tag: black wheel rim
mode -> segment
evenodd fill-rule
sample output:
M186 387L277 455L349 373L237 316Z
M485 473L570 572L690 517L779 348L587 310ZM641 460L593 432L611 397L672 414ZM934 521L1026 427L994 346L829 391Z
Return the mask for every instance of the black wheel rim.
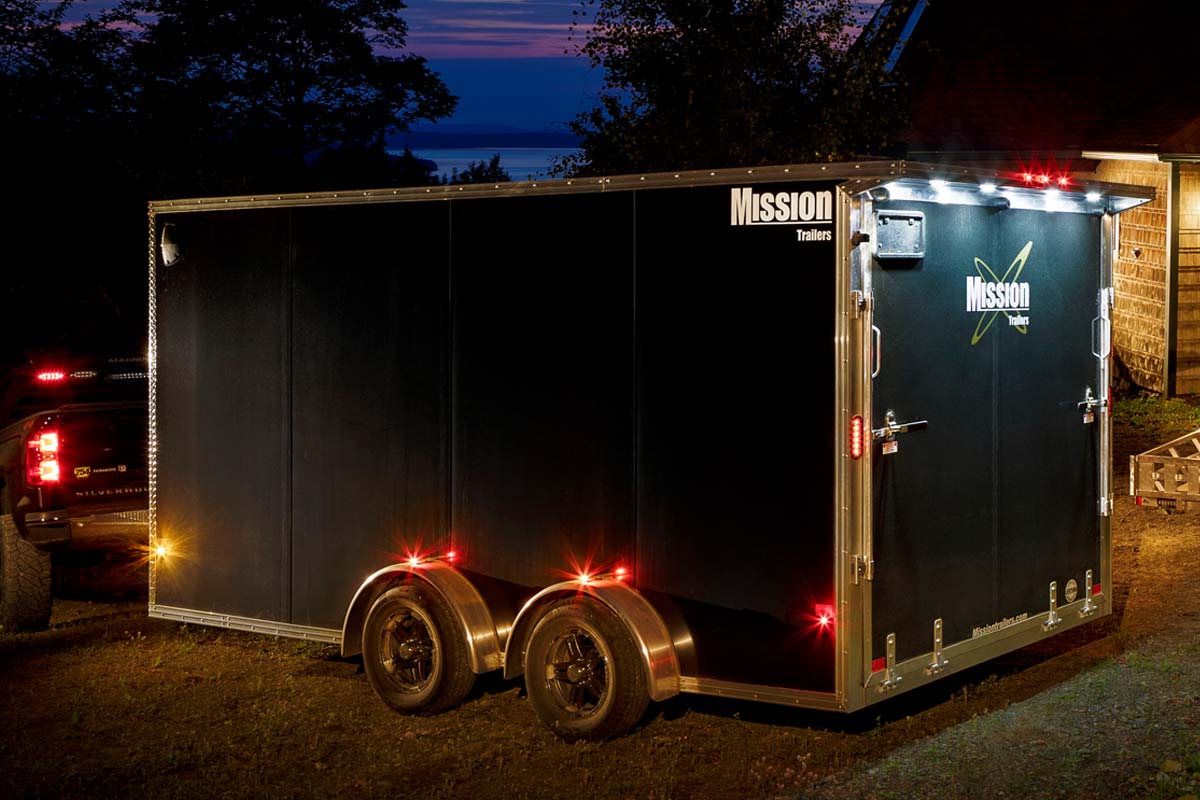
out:
M567 712L580 717L586 717L594 714L603 706L608 690L608 658L606 649L592 633L581 628L573 628L560 635L552 642L547 655L546 674L548 686L557 704Z
M415 694L425 691L436 677L439 665L440 647L431 621L418 609L404 607L390 614L381 630L380 663L389 682L398 690L405 693Z

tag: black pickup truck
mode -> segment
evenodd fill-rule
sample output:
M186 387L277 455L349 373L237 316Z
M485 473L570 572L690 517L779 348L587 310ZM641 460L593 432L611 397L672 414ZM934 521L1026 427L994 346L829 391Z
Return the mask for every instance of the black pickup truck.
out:
M43 362L10 372L0 403L0 503L0 630L45 628L51 610L52 554L86 549L146 545L148 490L147 455L147 383L144 357Z

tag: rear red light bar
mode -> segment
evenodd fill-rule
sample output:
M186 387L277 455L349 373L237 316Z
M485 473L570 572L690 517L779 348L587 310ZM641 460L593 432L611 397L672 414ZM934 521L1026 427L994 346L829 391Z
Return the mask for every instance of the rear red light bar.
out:
M864 438L864 421L862 415L856 415L851 418L849 435L850 439L850 454L853 459L859 459L863 456Z
M26 477L28 486L36 486L57 483L61 480L61 474L59 458L60 443L58 431L50 427L31 433L26 442Z

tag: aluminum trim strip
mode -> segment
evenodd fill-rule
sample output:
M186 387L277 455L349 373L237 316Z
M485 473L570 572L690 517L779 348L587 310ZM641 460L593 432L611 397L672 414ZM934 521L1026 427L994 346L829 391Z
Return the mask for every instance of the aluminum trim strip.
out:
M148 527L148 603L151 610L155 607L157 594L157 558L158 524L157 520L158 492L157 482L158 472L157 378L158 374L157 321L157 236L156 213L151 205L148 216L148 335L147 368L148 398L148 440L147 463L148 491L147 523Z
M713 679L684 676L678 679L681 693L716 696L813 709L842 711L847 710L846 704L834 694L823 693L753 684L745 684Z
M151 604L149 608L149 617L155 618L243 631L340 645L342 637L341 632L337 630L292 624L174 607Z
M847 191L862 192L901 176L921 180L942 179L987 180L1011 183L1010 175L986 170L891 160L821 164L797 164L763 167L654 173L526 182L508 182L483 185L400 188L383 188L349 191L253 195L152 201L149 205L151 214L179 213L256 208L317 206L371 203L421 202L433 200L551 194L576 194L677 186L725 185L740 181L763 183L789 181L824 180L844 182ZM1075 190L1094 189L1129 198L1152 199L1155 193L1146 187L1075 181Z
M151 212L168 213L226 210L254 207L287 207L392 202L414 202L463 198L494 197L539 194L577 194L674 186L724 185L739 181L758 183L808 180L855 181L863 184L862 189L899 176L903 161L869 161L825 164L798 164L763 167L684 171L538 181L519 181L480 185L397 188L385 188L351 191L255 195L151 201Z

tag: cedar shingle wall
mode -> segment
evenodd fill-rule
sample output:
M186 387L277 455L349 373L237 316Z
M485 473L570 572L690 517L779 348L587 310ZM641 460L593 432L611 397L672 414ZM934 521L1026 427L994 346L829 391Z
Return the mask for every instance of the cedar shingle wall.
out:
M1179 278L1176 392L1180 394L1200 393L1200 165L1184 164L1180 168L1180 192L1181 196L1179 232Z
M1105 161L1098 166L1095 175L1099 181L1150 186L1156 189L1156 200L1119 214L1120 232L1117 261L1114 267L1114 346L1116 354L1136 384L1157 391L1165 390L1163 378L1164 354L1164 297L1166 254L1166 202L1170 167L1165 164L1127 161ZM1140 255L1134 256L1135 249L1140 249Z

